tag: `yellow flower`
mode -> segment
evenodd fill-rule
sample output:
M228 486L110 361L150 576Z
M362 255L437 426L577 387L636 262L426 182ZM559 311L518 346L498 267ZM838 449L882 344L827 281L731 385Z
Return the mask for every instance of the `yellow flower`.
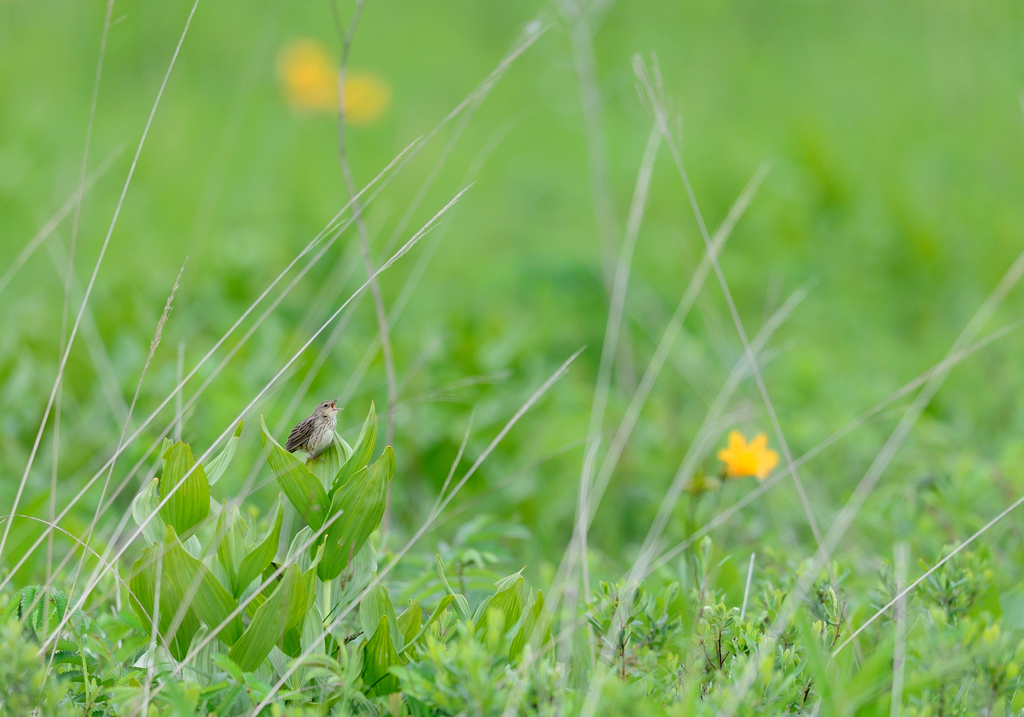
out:
M279 55L279 72L290 106L297 111L337 110L337 87L338 71L330 59L324 47L315 40L298 40L283 48Z
M368 124L382 116L390 106L391 98L391 91L389 85L382 79L372 74L363 72L349 72L346 77L345 92L345 104L346 121L354 125L363 125Z
M731 478L737 478L749 476L755 476L760 480L764 480L776 465L778 461L778 456L776 452L767 448L767 438L764 433L760 433L748 444L744 436L739 431L732 431L729 436L729 444L727 448L719 451L718 457L725 465L725 476Z
M280 78L289 104L295 112L338 112L338 86L339 72L326 49L318 41L306 39L293 42L280 51L278 64ZM357 126L367 124L381 117L389 108L391 100L391 89L386 81L370 73L349 71L346 78L345 99L346 121Z

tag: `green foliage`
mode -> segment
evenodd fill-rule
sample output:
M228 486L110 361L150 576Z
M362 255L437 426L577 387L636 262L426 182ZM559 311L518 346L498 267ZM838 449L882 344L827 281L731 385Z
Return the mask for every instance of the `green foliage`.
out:
M45 665L38 653L38 643L25 636L23 626L16 620L5 620L0 627L0 714L4 717L22 717L34 714L48 717L60 714L69 715L73 713L69 706L62 710L59 706L69 686L58 679L47 679Z
M395 461L392 449L388 446L377 461L369 467L361 467L348 482L336 487L327 520L331 521L324 540L325 552L317 573L321 580L331 580L338 576L348 565L380 523L384 512L387 487L394 473ZM356 458L356 453L349 462Z
M159 483L161 500L164 504L160 514L164 521L175 529L178 534L187 535L201 522L206 518L209 512L209 483L202 466L196 463L190 447L179 441L172 446L164 455L164 470Z
M305 521L315 530L322 526L327 515L329 503L326 490L320 482L300 460L289 453L274 440L261 416L261 435L266 453L266 458L283 492Z
M714 715L727 704L739 715L888 714L895 645L891 613L857 637L852 647L833 656L836 645L850 634L852 621L837 565L819 576L803 598L792 593L808 566L767 557L748 588L752 597L745 613L720 589L721 562L714 562L714 544L704 539L680 567L680 580L600 583L586 605L587 635L549 612L543 592L530 590L521 571L494 581L490 592L474 604L450 588L440 556L435 556L441 597L429 614L414 600L397 615L389 587L371 572L369 588L355 608L359 630L344 638L336 631L321 639L322 620L313 595L332 586L316 577L317 559L268 570L269 582L257 592L242 591L253 599L233 633L230 620L216 633L222 646L181 674L160 653L167 648L177 661L213 628L222 623L235 598L216 581L216 572L190 554L169 525L164 543L151 546L142 557L162 563L161 602L190 608L194 626L178 615L178 632L169 636L163 616L157 652L149 651L146 583L133 579L138 614L103 615L104 628L80 612L67 621L60 636L54 634L68 606L63 593L27 587L7 599L0 677L8 687L5 709L22 709L25 694L47 710L38 714L73 714L73 706L87 704L120 716L136 709L149 664L154 668L154 706L160 714L241 714L268 697L274 714L307 714L303 710L371 711L402 715L517 714L543 716L579 713L592 690L598 689L601 715ZM984 554L963 551L936 570L927 588L911 593L907 607L903 671L903 703L908 715L954 715L1023 713L1021 666L1024 661L1024 625L1008 626L992 611L996 577ZM884 564L878 576L878 601L887 601L893 590L893 569ZM49 675L38 647L55 637L57 649ZM574 647L570 665L557 659L563 641L589 651L588 658ZM797 600L796 609L780 624L789 600ZM147 568L137 572L152 583L156 572ZM287 686L278 693L270 687L283 676Z
M814 450L801 475L824 533L899 416L886 408L827 451L816 449L847 421L938 359L1019 250L1021 159L1017 105L1022 15L1016 5L772 3L577 3L592 39L572 26L576 13L542 12L538 25L550 30L463 114L434 135L430 128L491 70L508 42L534 19L529 3L397 3L383 14L368 5L353 46L353 77L368 69L392 85L394 106L378 125L348 129L355 180L362 185L415 135L426 139L363 198L360 230L318 233L348 195L335 157L336 116L294 113L274 87L277 53L296 38L317 38L333 65L340 49L324 5L200 3L129 189L122 189L136 138L190 4L117 2L105 54L87 174L115 147L128 147L47 237L36 232L76 184L104 3L8 0L0 10L0 284L0 305L0 506L25 492L9 530L0 558L0 713L123 716L148 715L245 716L266 699L264 715L579 715L714 715L727 705L738 715L890 715L897 653L902 655L902 715L1024 715L1024 541L1016 512L937 570L909 594L898 626L891 608L834 656L835 649L897 592L1013 501L1024 486L1022 333L1008 333L955 371L865 504L826 572L805 574L818 542L788 478L640 582L622 582L718 386L745 351L731 319L753 334L790 289L813 275L821 284L761 358L765 382L746 380L725 408L739 429L767 430L759 388L767 386L794 456ZM650 114L632 91L629 58L650 48L660 59L659 86L683 114L672 117L708 228L713 232L760 161L774 167L721 257L735 307L709 281L672 347L596 509L584 565L594 588L583 595L578 573L562 585L559 561L575 520L580 460L601 459L704 245L664 152L657 157L649 197L629 203ZM622 316L598 451L581 457L607 324L609 257L616 255L628 207L643 208ZM237 411L254 399L280 429L339 390L367 419L341 413L333 445L305 463L284 451L261 418L261 441L244 438ZM393 361L376 345L379 317L366 297L306 344L339 304L363 286L361 238L375 267L439 205L475 178L474 190L418 248L379 276ZM658 540L684 541L756 484L724 477L709 447ZM583 343L590 346L539 409L525 414L463 487L458 477L552 368ZM80 498L52 538L33 547L53 503L59 510L151 411L159 411ZM190 257L163 341L148 358L144 349L175 268ZM461 492L408 553L397 553L453 480ZM919 568L874 570L898 541L922 558ZM72 325L77 335L49 418L41 419ZM110 537L135 486L131 509L142 538ZM378 420L372 399L381 400L393 371L399 402ZM985 328L1019 317L1019 286ZM84 596L93 566L124 549L100 584ZM217 456L196 462L203 437L226 436ZM470 412L476 411L462 463L448 474ZM96 240L114 238L95 275ZM73 215L78 251L63 257ZM151 368L126 413L142 365ZM394 474L387 532L379 531ZM175 387L202 355L195 379ZM298 255L294 271L268 285Z

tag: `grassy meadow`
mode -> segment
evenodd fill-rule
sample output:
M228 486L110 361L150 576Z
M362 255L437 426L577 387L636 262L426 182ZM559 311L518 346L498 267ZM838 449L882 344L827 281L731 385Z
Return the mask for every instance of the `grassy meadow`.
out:
M1024 202L1024 12L1013 3L585 2L293 3L0 0L0 694L2 715L883 715L1024 714L1024 528L1024 343ZM291 426L331 398L342 407L331 453L306 461L281 450ZM339 153L338 76L346 37L344 145Z

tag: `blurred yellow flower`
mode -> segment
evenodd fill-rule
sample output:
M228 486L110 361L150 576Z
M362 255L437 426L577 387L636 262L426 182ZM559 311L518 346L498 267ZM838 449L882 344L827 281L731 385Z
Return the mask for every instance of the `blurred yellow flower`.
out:
M301 111L331 110L337 108L337 82L338 72L323 46L315 40L298 40L284 47L279 54L279 72L289 104L293 109Z
M764 480L776 465L778 461L778 456L776 452L767 448L767 438L764 433L760 433L748 444L744 436L739 431L732 431L729 436L729 443L728 447L719 451L718 457L725 465L725 476L731 478L737 478L749 476L755 476L760 480Z
M295 41L281 49L278 62L279 74L290 107L296 112L338 112L338 84L339 72L323 45L315 40L306 39ZM346 122L356 125L366 125L381 117L389 108L391 100L391 89L387 82L378 76L369 73L349 71L346 78L345 101Z
M382 116L390 106L391 98L391 90L388 84L381 78L369 73L355 72L349 72L346 77L344 106L346 115L346 121L355 125L367 125Z

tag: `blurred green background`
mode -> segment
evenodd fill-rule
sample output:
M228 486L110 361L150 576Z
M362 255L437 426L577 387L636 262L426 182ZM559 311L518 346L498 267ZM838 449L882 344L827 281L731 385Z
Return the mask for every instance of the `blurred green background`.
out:
M712 230L762 162L771 171L725 249L721 263L750 337L790 293L810 280L814 288L774 337L764 377L794 455L802 454L940 359L1024 245L1022 85L1024 12L1017 3L699 2L612 3L590 14L606 159L618 244L652 118L636 93L631 57L656 53L698 200ZM392 334L399 380L393 532L409 536L425 517L476 409L465 465L477 457L529 394L574 350L588 345L571 370L505 439L451 505L455 515L424 541L450 540L470 516L486 514L503 523L509 561L538 570L559 559L570 537L585 436L607 315L584 118L568 21L556 4L510 2L370 0L355 36L350 65L389 84L392 104L377 121L349 129L349 156L360 187L414 139L428 133L493 69L531 21L547 30L511 67L464 127L452 121L397 175L365 213L376 264L421 188L426 194L397 238L402 243L470 181L476 182L441 226L380 278L388 308L417 280ZM340 44L328 3L201 1L145 142L67 367L60 426L57 509L61 509L115 448L163 304L186 256L182 286L141 392L134 425L173 391L179 344L188 372L348 199L338 161L336 116L291 110L281 83L278 57L295 40L317 39L337 61ZM1024 489L1024 340L1014 331L957 368L876 490L842 550L874 561L901 537L926 556L984 522ZM105 3L0 0L0 275L77 187ZM743 349L712 273L647 404L591 530L596 572L614 577L629 565L694 434ZM191 4L118 0L113 12L91 143L89 171L115 157L82 203L75 261L77 287L88 283L141 134ZM70 214L0 292L0 501L6 514L22 475L58 368ZM365 277L356 234L351 228L293 288L185 414L183 437L202 453ZM668 152L661 148L631 274L625 331L635 370L617 367L606 426L616 426L704 247ZM362 300L303 395L296 395L332 332L329 327L247 416L240 458L215 491L219 499L237 496L259 456L258 415L283 432L325 397L346 396L341 432L357 430L372 399L383 414L387 391L372 302ZM801 473L819 522L829 525L902 413L887 411L806 466ZM801 559L814 546L792 484L788 479L714 534L728 552L768 545ZM18 512L46 516L53 458L51 417ZM762 430L779 449L755 385L748 378L730 406L748 437ZM667 538L683 538L687 510L705 519L755 486L750 478L678 511ZM293 270L184 388L186 402L298 270ZM173 401L116 465L117 484L175 413ZM97 485L61 525L84 532L99 498ZM986 330L1021 318L1024 292L1015 290ZM265 510L277 493L263 468L251 505ZM17 523L7 555L26 548L39 526ZM118 499L111 521L126 511L150 461ZM994 541L1017 564L1020 539ZM82 293L72 290L72 321ZM712 451L703 467L719 470Z

